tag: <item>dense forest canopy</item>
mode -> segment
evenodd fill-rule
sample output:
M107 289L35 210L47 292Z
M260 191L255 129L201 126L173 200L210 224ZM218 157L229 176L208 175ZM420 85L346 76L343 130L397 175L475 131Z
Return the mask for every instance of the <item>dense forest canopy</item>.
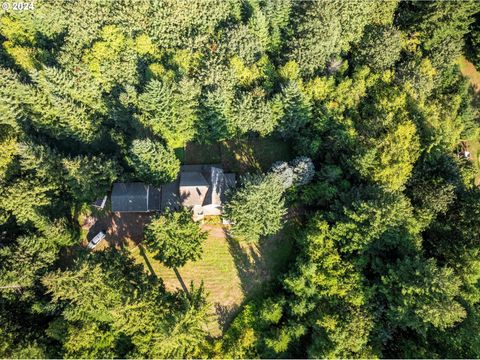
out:
M36 0L28 10L3 9L0 18L0 358L178 358L207 357L234 358L377 358L479 358L480 354L480 196L477 153L466 154L465 144L478 144L480 124L479 96L459 70L458 61L463 55L480 70L480 3L476 1L284 0ZM82 234L77 218L83 208L108 192L114 181L140 181L155 185L174 181L180 170L182 149L189 143L212 144L233 139L253 139L269 137L288 144L295 160L273 163L269 171L244 175L226 207L237 241L256 242L282 231L294 244L284 271L255 296L248 299L221 336L214 338L206 331L210 305L202 284L174 292L132 260L128 250L114 249L92 252L80 247ZM170 267L200 258L204 235L184 211L159 215L145 230L145 242Z

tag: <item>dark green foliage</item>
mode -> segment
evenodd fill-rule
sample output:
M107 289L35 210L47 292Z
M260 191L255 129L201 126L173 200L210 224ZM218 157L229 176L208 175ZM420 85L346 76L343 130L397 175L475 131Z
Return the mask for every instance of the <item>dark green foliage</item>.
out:
M418 31L421 39L421 47L431 56L433 65L437 68L443 70L449 67L457 58L461 53L464 41L463 37L469 32L469 27L473 20L472 15L479 11L479 7L478 2L474 1L465 1L458 4L438 1L432 2L411 2L402 4L406 11L399 21L414 31Z
M294 21L295 27L295 34L290 41L289 45L292 50L290 57L296 60L304 73L311 74L323 68L334 57L348 50L351 44L360 39L364 28L378 9L387 8L392 12L392 3L396 6L395 2L369 1L357 1L353 2L331 1L326 2L316 1L296 3L296 11L297 17ZM379 21L390 21L386 15Z
M249 242L255 242L262 236L274 235L281 229L284 216L286 212L284 200L283 196L284 188L275 174L269 174L267 175L258 175L246 177L242 179L242 187L235 192L227 204L225 209L227 218L233 222L233 232L237 235Z
M475 18L475 22L470 25L470 32L466 38L466 54L469 60L475 65L477 69L480 68L480 17L479 13L478 12Z
M297 82L293 81L286 85L282 92L282 102L283 108L279 126L279 130L282 136L286 138L289 137L296 136L301 129L307 125L311 118L311 105L302 93Z
M156 80L152 80L147 84L145 92L139 96L138 103L140 121L152 129L155 134L162 136L169 146L174 148L184 146L195 134L197 103L198 90L192 82L185 81L177 84L173 84Z
M154 257L169 267L175 268L183 266L189 261L194 261L200 259L202 252L202 245L208 236L206 232L201 231L198 225L192 220L190 212L186 210L176 212L171 212L156 218L145 228L145 240L148 248L151 252L155 253Z
M355 62L364 65L368 65L373 71L378 72L384 71L389 68L400 58L401 46L401 33L396 29L392 27L384 27L376 26L374 27L368 27L365 31L364 36L360 42L358 48L354 49L354 55Z
M140 180L153 185L159 186L162 184L170 182L176 179L180 168L180 163L172 149L166 148L161 144L149 139L137 139L133 141L126 157L127 162L134 170L135 174L138 178Z
M119 253L111 251L95 258L91 256L78 262L72 270L52 272L43 278L43 283L51 297L54 304L58 304L59 317L51 323L46 332L48 336L60 342L64 356L73 357L194 357L198 348L194 345L205 336L202 327L206 318L206 305L203 290L191 288L189 298L182 293L166 295L161 284L153 283L126 253Z

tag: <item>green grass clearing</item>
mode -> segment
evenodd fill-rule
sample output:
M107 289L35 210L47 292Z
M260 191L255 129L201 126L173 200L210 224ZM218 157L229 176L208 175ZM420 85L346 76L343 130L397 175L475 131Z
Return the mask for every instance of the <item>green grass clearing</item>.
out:
M209 231L209 236L203 247L203 258L197 261L188 263L178 270L187 288L192 281L197 287L203 280L209 301L212 305L212 316L208 329L212 336L220 336L224 325L228 323L246 298L253 296L262 289L262 285L276 275L281 268L287 261L291 248L290 244L281 237L267 239L259 245L239 244L236 240L226 237L222 227L217 225L203 225L204 229ZM164 281L167 290L173 291L182 287L173 270L164 266L140 245L131 250L133 256L137 262L144 265L145 271L154 273Z

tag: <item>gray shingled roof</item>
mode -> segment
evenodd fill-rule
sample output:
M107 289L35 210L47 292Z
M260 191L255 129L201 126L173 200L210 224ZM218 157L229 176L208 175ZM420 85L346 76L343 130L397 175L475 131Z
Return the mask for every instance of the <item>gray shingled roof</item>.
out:
M162 186L162 196L161 211L168 209L173 211L179 209L181 204L179 194L179 180L175 181Z
M179 191L181 200L183 205L188 207L198 205L203 205L205 198L209 188L209 183L201 172L182 172L180 176L180 182Z
M149 189L148 210L149 211L161 211L162 196L163 188L158 188L151 185L150 185Z
M147 198L149 190L149 186L143 183L114 183L113 186L111 198L112 207L112 211L117 212L147 212L148 210Z

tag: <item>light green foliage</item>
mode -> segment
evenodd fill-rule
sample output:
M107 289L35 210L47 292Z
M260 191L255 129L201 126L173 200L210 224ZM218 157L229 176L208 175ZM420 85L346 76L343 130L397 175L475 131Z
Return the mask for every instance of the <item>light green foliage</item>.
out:
M370 333L373 327L372 319L365 310L356 308L348 308L340 315L325 315L315 323L312 344L308 350L309 357L314 358L331 358L348 357L372 358L376 357L368 343ZM327 340L322 337L323 333L327 333Z
M253 327L255 323L255 307L249 304L247 304L243 310L230 327L221 342L218 343L218 349L216 349L220 356L236 358L253 358L258 357L258 352L255 347L256 347L258 340L258 336Z
M399 72L400 78L404 83L405 89L410 95L423 101L430 95L433 89L435 76L437 75L437 71L433 66L429 58L425 58L423 59L410 61L402 65Z
M268 76L267 72L269 67L272 65L268 63L269 59L265 56L263 56L255 63L249 67L245 66L244 62L238 57L233 57L230 61L230 66L232 70L235 77L242 86L250 86L255 82Z
M255 301L251 301L245 305L240 314L235 319L224 335L222 339L215 343L212 356L219 357L245 358L268 357L277 357L284 354L290 341L297 339L304 334L304 328L300 325L293 324L277 328L280 324L285 304L285 299L281 298L267 298L261 302ZM270 326L275 326L275 330L270 331Z
M0 147L2 148L2 152L0 154L0 179L3 179L7 170L18 150L18 145L16 139L11 137L4 138L0 142Z
M312 324L311 339L307 350L309 357L336 357L371 356L371 350L368 344L369 335L373 325L372 320L363 307L367 299L363 293L360 274L356 271L355 266L342 256L336 248L340 245L337 240L343 237L339 228L332 229L318 214L309 224L299 240L302 252L293 271L284 280L284 285L287 290L295 294L295 300L289 302L290 311L303 322L307 321ZM339 313L331 312L332 307L342 309ZM320 313L315 310L318 305L321 309Z
M134 40L125 36L121 29L115 26L110 25L103 28L99 40L94 43L91 48L85 51L82 59L95 79L101 84L102 88L105 92L109 92L117 82L125 85L127 84L136 85L138 81L137 66L137 55L133 50L135 46ZM145 49L140 46L138 49L140 53Z
M261 236L275 235L281 228L286 210L283 196L284 188L278 180L277 176L272 174L268 175L257 175L245 177L242 181L242 187L236 191L228 202L225 207L226 215L234 224L233 229L234 234L239 236L249 242L253 242L258 241Z
M140 95L138 100L139 116L139 120L151 129L157 135L162 137L170 147L174 148L183 146L194 137L196 130L198 100L197 98L199 94L198 89L193 82L185 80L179 83L174 83L156 80L151 80L147 85L144 93Z
M318 299L332 297L337 297L353 305L360 306L364 301L361 292L359 284L360 279L350 264L343 262L338 252L335 247L334 239L329 233L329 228L327 223L318 218L311 221L309 231L306 231L305 238L301 240L305 248L304 253L305 258L300 262L296 274L285 279L284 283L287 289L297 295L302 300L292 306L292 311L298 315L303 316L308 312L312 311L313 299Z
M0 32L6 40L3 42L2 46L5 51L21 69L27 72L41 67L41 62L45 56L44 51L41 47L37 47L36 32L36 23L30 14L8 13L4 11L0 18Z
M360 172L367 177L391 190L398 190L402 188L408 179L412 171L414 163L419 156L418 152L420 148L419 140L416 132L416 128L414 124L410 122L406 122L397 126L392 132L387 134L383 139L379 139L376 147L368 151L358 162Z
M155 253L154 257L159 260L167 266L174 268L183 266L186 262L198 260L201 256L202 252L202 244L206 239L208 235L200 229L198 224L193 221L190 211L186 210L177 212L173 212L162 215L154 219L145 229L145 241L150 251Z
M135 139L132 143L127 156L127 160L130 166L133 168L136 175L139 179L148 183L156 186L173 181L177 176L180 169L180 163L171 149L165 147L159 143L149 139Z

